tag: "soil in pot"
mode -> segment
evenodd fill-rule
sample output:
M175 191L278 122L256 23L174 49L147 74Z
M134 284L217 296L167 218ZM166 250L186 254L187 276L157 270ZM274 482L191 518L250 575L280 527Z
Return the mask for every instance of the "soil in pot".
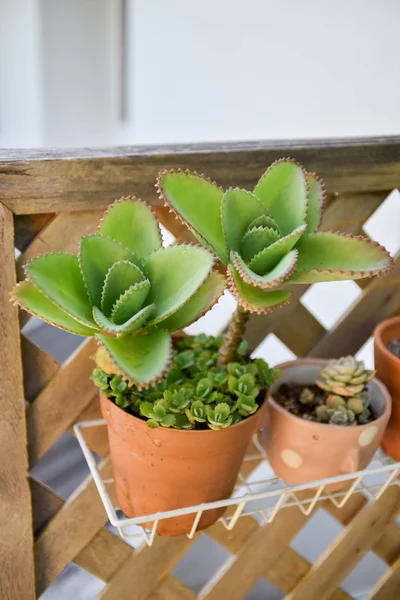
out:
M329 394L315 385L302 385L294 383L285 383L280 385L274 396L275 401L286 410L292 414L305 420L315 422L320 422L318 418L318 411L319 407L327 405L327 401ZM365 410L362 418L359 416L350 423L351 427L359 424L366 424L374 421L376 417L374 410L371 406Z
M107 365L103 362L94 370L93 380L102 389L101 404L102 413L107 422L111 456L118 504L127 517L137 517L225 499L231 495L244 455L253 435L261 426L265 413L266 388L274 379L275 373L262 359L250 360L243 351L236 361L223 367L216 367L219 346L222 340L203 336L178 340L174 349L172 367L164 379L146 390L127 386L120 376L106 371ZM177 535L190 532L196 515L192 513L188 515L159 520L156 532L165 535ZM203 529L215 522L226 509L218 508L204 511L197 528ZM151 519L143 525L149 528L152 524Z
M398 338L392 340L388 343L387 347L391 353L395 356L400 359L400 339Z
M328 361L313 359L301 359L279 365L282 375L272 388L267 408L267 426L263 433L265 446L270 464L279 477L291 484L301 484L331 477L336 477L365 469L371 460L378 447L390 416L391 400L387 390L381 382L374 378L367 384L370 398L371 420L362 425L339 425L317 422L308 413L306 408L302 414L296 415L282 406L287 401L287 394L279 400L279 388L286 383L286 391L291 390L291 402L294 402L293 395L306 387L311 389L319 377L321 369ZM328 485L326 489L333 491L348 486L349 482L337 482Z

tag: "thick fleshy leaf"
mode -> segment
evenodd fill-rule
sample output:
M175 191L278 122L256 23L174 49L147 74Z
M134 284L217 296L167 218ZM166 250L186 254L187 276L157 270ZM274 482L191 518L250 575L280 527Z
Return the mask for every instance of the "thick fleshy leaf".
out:
M290 159L282 159L272 164L260 179L254 191L263 203L280 228L282 235L285 236L304 223L306 218L308 197L307 182L305 171L300 166Z
M227 277L230 290L240 305L249 312L255 312L259 314L267 314L278 308L282 307L290 300L292 293L284 290L266 291L258 287L252 286L241 279L239 274L233 266L229 265L227 271Z
M135 265L127 260L114 263L107 272L103 286L101 301L101 307L102 311L106 316L110 315L114 305L124 292L137 283L144 280L144 276L141 270Z
M223 292L226 286L226 282L224 278L219 272L212 271L210 275L206 281L199 289L189 301L168 318L163 321L162 327L172 332L188 326L206 313L216 302Z
M255 195L246 190L236 188L227 190L222 198L221 211L222 226L225 240L228 251L234 250L239 251L241 241L249 225L257 218L263 216L266 212L264 207Z
M280 231L278 226L274 220L269 216L265 214L260 217L256 218L253 222L250 223L248 230L258 227L266 227L274 229L279 235L280 237Z
M295 271L292 276L288 279L288 283L310 283L339 280L356 279L380 274L390 269L393 264L393 260L385 249L377 243L363 237L340 233L330 232L318 232L304 235L297 245L299 256Z
M297 262L298 254L298 250L292 250L284 256L271 271L261 276L253 272L236 252L232 251L231 254L231 261L243 281L257 287L263 289L267 289L276 287L286 280L294 270Z
M292 232L292 233L280 239L276 242L258 253L249 263L250 269L260 275L264 275L274 268L281 259L289 252L290 252L304 233L307 225L303 224Z
M146 279L132 286L122 294L115 304L112 310L111 317L114 323L121 324L125 322L129 319L142 308L150 290L150 283L148 279Z
M227 264L228 258L221 223L221 203L224 192L221 188L204 177L194 173L170 170L160 174L157 181L158 189L161 196L184 221L198 232L213 249L222 262Z
M166 371L169 367L171 352L171 337L169 333L163 330L158 329L144 335L137 334L118 338L112 338L99 334L96 336L99 340L107 352L122 374L132 382L141 385L147 385L160 378Z
M34 259L25 266L25 271L28 279L53 302L62 309L77 320L85 325L94 326L92 314L92 309L79 266L78 256L61 252L42 255Z
M144 325L151 315L154 310L154 305L150 305L145 307L125 322L121 324L116 324L109 320L100 310L97 306L93 306L93 316L96 322L102 330L120 336L134 333Z
M68 331L74 334L82 336L92 336L98 328L95 324L92 328L88 327L75 320L74 318L65 312L50 300L34 285L28 281L23 281L15 287L12 293L13 298L19 306L44 321L64 330Z
M162 247L160 232L157 220L149 207L141 201L134 198L121 198L109 207L104 216L100 224L98 231L101 235L107 236L118 241L125 247L134 252L139 258L143 258Z
M133 252L116 241L108 237L104 237L100 235L91 235L81 238L79 260L83 276L92 304L100 307L102 291L106 276L111 266L116 262L127 260L140 268L142 267L141 262Z
M246 262L248 262L257 254L270 245L279 240L279 233L274 229L266 227L256 227L247 231L243 237L240 246L240 253Z
M306 220L307 226L307 232L311 233L317 229L321 223L323 210L326 196L326 191L324 182L314 173L307 173L307 178L309 190L309 196Z
M157 306L152 324L155 324L170 316L188 301L205 281L211 271L214 260L211 254L202 247L188 245L176 245L162 249L147 258L145 265L151 284L151 289L147 300Z

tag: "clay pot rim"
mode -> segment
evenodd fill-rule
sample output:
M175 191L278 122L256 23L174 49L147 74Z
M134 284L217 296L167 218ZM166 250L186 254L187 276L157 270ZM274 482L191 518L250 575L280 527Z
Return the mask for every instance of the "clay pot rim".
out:
M285 409L274 400L271 392L267 401L274 407L274 409L303 425L313 426L327 428L338 428L343 430L347 430L349 426L326 423L321 423L314 421L307 421L293 414ZM371 422L363 425L358 425L356 426L358 430L369 427L386 419L388 412L390 415L392 403L390 395L385 385L378 379L374 377L372 380L379 389L385 401L385 408L383 412L378 418ZM327 364L329 359L300 358L298 359L278 364L275 368L278 368L284 370L291 367L301 365L305 366L309 365L314 366Z
M259 406L257 411L248 417L237 423L226 428L222 428L221 430L215 430L209 429L201 430L177 429L170 427L161 427L162 432L174 432L177 434L212 434L221 433L225 431L240 427L259 416L261 409L266 406L270 396L270 388L267 388L263 402ZM147 427L145 420L130 413L129 413L120 407L100 391L100 396L103 398L115 408L124 413L127 418L132 418L142 423ZM157 431L158 428L156 429L149 428L150 431Z
M375 328L373 332L373 338L375 344L386 358L390 360L394 361L398 363L400 368L400 358L391 352L383 342L382 337L384 331L390 328L395 325L400 324L400 316L396 316L384 320L378 324Z

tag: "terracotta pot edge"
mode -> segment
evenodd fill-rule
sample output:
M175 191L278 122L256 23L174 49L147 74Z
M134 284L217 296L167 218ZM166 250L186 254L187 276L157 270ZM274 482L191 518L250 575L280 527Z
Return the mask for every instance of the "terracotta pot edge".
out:
M394 355L387 347L383 342L382 338L382 334L385 329L390 329L393 325L400 324L400 316L396 316L384 320L379 323L374 329L373 334L374 343L377 347L387 359L398 364L400 369L400 358Z
M389 419L391 414L392 404L391 396L387 388L382 381L375 377L371 380L375 383L380 390L385 402L385 408L381 416L373 421L373 422L362 425L357 425L358 430L372 426L373 423L378 423L383 422ZM343 425L338 425L327 423L322 423L311 421L306 421L286 410L275 401L270 393L268 397L268 404L272 405L276 410L297 422L303 425L307 424L311 426L326 428L333 428L347 429L347 426ZM304 366L311 365L327 364L330 359L307 358L301 359L293 360L278 364L275 366L283 371L291 367L299 364Z
M238 427L247 425L247 423L255 421L258 416L258 419L263 408L266 408L270 395L270 387L266 391L264 399L258 410L252 415L238 423L227 428L219 430L214 430L210 429L204 430L195 430L195 434L202 434L221 433L228 430L232 431L234 428L237 432ZM102 399L112 406L115 409L122 412L126 418L135 420L135 422L142 424L147 428L146 421L129 413L128 413L118 406L100 391L100 405ZM193 434L193 430L178 429L170 428L161 428L163 432L174 432L177 434ZM106 421L108 426L112 427L108 420L103 416ZM150 431L157 431L149 428Z

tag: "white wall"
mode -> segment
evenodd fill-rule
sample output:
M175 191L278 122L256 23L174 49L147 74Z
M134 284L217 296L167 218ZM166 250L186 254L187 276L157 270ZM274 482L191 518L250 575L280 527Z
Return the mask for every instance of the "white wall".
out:
M396 0L337 0L329 2L317 0L204 0L197 2L182 0L134 0L131 15L133 46L131 61L131 97L134 119L124 138L128 142L186 142L211 140L297 138L331 136L375 135L400 133L399 23L400 19L400 3Z
M125 0L128 14L126 54L127 60L127 120L120 121L122 35L121 23L123 0L0 0L0 146L71 146L251 139L267 139L394 134L400 132L400 83L398 63L398 25L400 21L400 3L396 0L342 0L320 2L316 0L201 0Z
M43 130L42 113L40 42L41 37L39 12L37 0L0 0L0 146L8 147L29 146L39 146L43 144L42 134Z

